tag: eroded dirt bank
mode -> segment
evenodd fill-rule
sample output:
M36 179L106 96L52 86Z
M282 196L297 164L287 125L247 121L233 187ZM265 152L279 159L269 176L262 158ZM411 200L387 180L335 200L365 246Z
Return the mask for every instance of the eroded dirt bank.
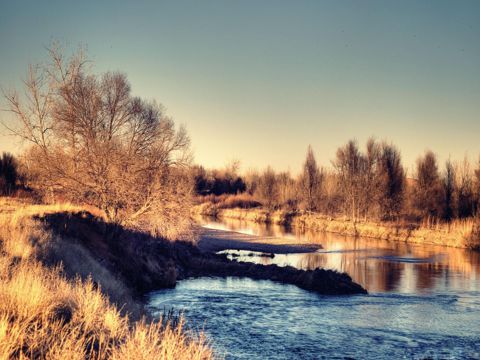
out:
M123 283L138 296L150 291L162 288L174 287L177 281L189 277L214 276L224 277L231 276L247 277L255 279L269 280L296 285L304 289L320 293L341 295L366 293L365 289L353 282L348 275L329 270L300 270L290 267L268 266L234 262L208 251L203 251L193 243L182 241L171 242L153 237L148 234L118 227L108 224L86 212L70 214L58 213L46 215L41 219L46 227L64 242L74 246L79 246L86 249L100 266L113 275L119 281ZM67 270L72 267L76 259L62 259ZM58 260L58 255L52 258Z

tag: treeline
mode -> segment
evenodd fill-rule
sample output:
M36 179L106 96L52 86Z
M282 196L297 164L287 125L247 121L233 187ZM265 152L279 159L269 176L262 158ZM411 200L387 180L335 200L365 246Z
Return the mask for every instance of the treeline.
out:
M322 213L332 216L346 216L354 220L401 220L418 221L424 219L433 219L449 221L456 218L468 218L476 215L480 204L480 162L473 167L466 158L461 162L447 161L443 166L439 165L436 155L432 151L427 151L417 159L415 170L411 177L407 177L398 148L391 143L369 139L362 150L355 139L338 148L330 170L318 165L311 147L308 148L301 174L295 177L288 172L275 172L270 166L261 172L251 171L240 178L235 172L206 171L202 168L196 168L195 184L216 183L230 184L227 191L219 191L220 187L197 187L197 193L202 195L241 194L246 201L245 205L259 203L270 209L302 210ZM238 187L232 186L232 179L243 186Z
M193 166L192 171L194 182L194 189L196 194L201 195L207 195L214 194L212 195L235 194L246 192L246 182L237 174L239 166L237 161L222 169L207 170L201 166Z
M20 186L21 178L19 171L18 163L16 159L12 154L4 152L0 157L0 195L12 195L17 189Z

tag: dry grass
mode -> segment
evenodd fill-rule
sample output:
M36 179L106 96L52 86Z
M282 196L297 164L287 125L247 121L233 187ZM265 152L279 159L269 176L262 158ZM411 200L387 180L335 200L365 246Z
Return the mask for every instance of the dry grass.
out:
M47 267L36 258L37 252L42 251L42 246L51 242L52 238L32 216L60 211L75 211L79 209L70 205L42 206L24 204L15 210L4 211L0 217L0 359L22 358L69 359L209 359L213 357L212 352L203 338L184 330L182 321L177 325L167 321L148 323L144 321L132 323L126 315L122 315L117 307L111 303L99 284L90 278L83 280L79 277L74 280L67 280L60 267Z
M429 219L424 220L417 231L436 233L441 234L445 237L449 237L460 241L460 247L464 247L476 249L480 249L480 219L478 218L455 219L449 222L442 222L437 219Z
M334 219L316 214L304 214L293 218L293 224L305 228L358 236L405 242L424 244L430 244L462 248L478 249L480 245L480 234L478 226L478 222L474 219L462 220L458 220L448 223L444 223L440 222L419 224L398 222L380 222L366 221L354 222L340 218Z
M256 200L253 196L247 193L241 193L233 195L231 194L216 195L198 196L197 199L197 203L209 203L213 205L218 209L241 208L247 209L252 208L258 207L262 204Z
M209 202L198 205L193 209L195 214L242 220L260 223L266 223L292 225L298 228L336 233L347 235L415 243L441 245L461 248L480 249L480 224L478 219L455 220L449 223L429 219L421 224L417 224L390 222L379 222L367 221L353 222L346 218L334 218L317 213L310 213L300 212L294 213L280 210L274 211L269 211L263 208L246 209L242 208L221 208Z

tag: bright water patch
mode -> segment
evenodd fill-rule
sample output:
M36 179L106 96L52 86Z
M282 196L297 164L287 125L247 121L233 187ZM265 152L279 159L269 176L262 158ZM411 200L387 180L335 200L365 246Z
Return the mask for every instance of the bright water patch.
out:
M292 266L302 269L324 268L348 273L354 281L360 284L371 293L386 292L417 293L440 293L457 290L462 291L466 289L480 291L480 252L437 246L412 244L376 239L345 236L329 233L301 231L280 226L252 223L231 219L222 222L210 219L202 219L201 225L233 231L248 231L261 237L270 236L288 239L295 238L321 245L323 248L314 253L298 254L277 254L272 258L263 254L247 251L230 250L226 252L232 260L251 262L262 264L276 264L280 266Z

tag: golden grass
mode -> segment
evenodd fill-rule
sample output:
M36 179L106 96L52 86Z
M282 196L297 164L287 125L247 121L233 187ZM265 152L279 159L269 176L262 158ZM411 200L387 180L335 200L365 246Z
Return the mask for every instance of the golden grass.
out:
M476 249L480 249L480 224L478 219L469 219L457 220L447 223L429 219L420 224L407 224L399 222L385 222L363 221L354 222L346 218L334 218L317 213L304 213L300 212L294 213L282 210L270 211L263 208L254 208L250 209L238 208L221 209L211 202L195 206L193 211L194 215L203 215L242 220L260 223L291 225L301 229L330 232L345 235L367 237L387 240L426 244L431 244L454 247Z
M434 226L431 224L408 224L400 222L384 222L364 221L354 222L347 219L334 219L315 214L304 214L293 217L293 224L300 227L339 233L346 235L351 235L397 241L422 244L429 244L462 248L478 248L480 245L480 235L477 221L473 219L465 220L459 220L448 223L436 222Z
M216 196L212 194L204 196L198 196L195 201L199 204L203 204L208 203L215 205L218 209L237 208L252 208L259 207L261 204L251 195L247 193L241 193L237 194L225 194Z
M0 216L0 359L81 359L212 359L213 354L202 335L196 335L185 330L181 321L177 326L168 321L153 322L149 323L145 321L133 322L126 315L122 315L102 291L100 284L94 283L91 278L82 281L79 276L74 280L67 280L60 267L47 267L35 257L39 244L51 241L51 237L32 216L59 211L77 211L78 207L66 204L50 206L42 206L25 204L13 211L3 212Z

